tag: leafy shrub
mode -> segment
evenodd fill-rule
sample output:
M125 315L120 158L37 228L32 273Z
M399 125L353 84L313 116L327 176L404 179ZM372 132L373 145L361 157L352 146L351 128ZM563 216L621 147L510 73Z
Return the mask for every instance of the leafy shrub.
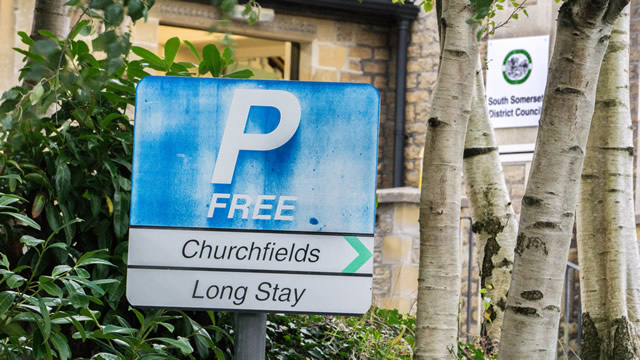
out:
M217 317L212 313L190 313L160 310L140 311L129 308L124 297L127 249L128 215L131 184L132 122L126 113L134 104L136 83L151 70L176 76L191 76L208 73L214 76L247 77L252 74L244 70L222 76L225 68L233 62L230 50L220 51L213 45L207 45L200 55L190 43L185 42L199 61L198 65L173 61L182 42L175 37L167 42L163 58L144 49L131 46L128 33L119 28L126 13L134 20L144 17L153 1L128 1L94 0L87 9L80 1L69 1L83 12L66 39L60 39L46 29L40 32L44 39L34 40L24 33L19 33L28 50L15 49L25 56L25 64L20 73L23 84L3 93L0 106L0 176L0 353L9 359L29 357L46 359L91 358L114 359L207 357L212 352L219 360L230 354L229 349L221 349L215 344L228 336L228 331L216 325ZM92 35L91 46L78 35ZM139 60L129 60L131 50L139 56Z
M389 310L372 307L369 312L360 317L341 317L310 315L288 315L272 314L268 315L267 332L267 359L277 360L286 359L411 359L413 354L415 317L401 314L396 310Z

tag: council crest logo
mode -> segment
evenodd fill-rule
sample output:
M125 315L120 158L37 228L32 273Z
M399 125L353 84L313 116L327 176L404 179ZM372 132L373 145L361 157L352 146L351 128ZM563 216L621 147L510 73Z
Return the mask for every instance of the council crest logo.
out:
M502 71L504 79L510 84L515 85L524 83L530 76L532 68L532 60L530 54L525 50L519 49L517 50L513 50L508 53L503 62Z

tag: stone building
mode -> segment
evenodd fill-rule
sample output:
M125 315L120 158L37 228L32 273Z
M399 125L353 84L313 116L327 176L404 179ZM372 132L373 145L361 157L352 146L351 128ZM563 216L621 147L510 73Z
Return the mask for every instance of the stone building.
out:
M437 25L434 12L426 13L407 0L405 5L394 4L391 0L277 0L258 0L263 8L261 22L251 26L239 16L234 17L231 26L221 26L219 15L208 0L157 0L147 22L139 22L132 29L134 44L161 53L165 42L173 35L191 41L197 48L209 43L223 44L225 31L230 31L240 66L252 68L260 78L291 80L370 83L380 91L381 100L378 175L379 201L374 273L374 300L377 305L396 308L405 312L412 311L417 289L418 233L418 187L422 153L425 145L426 122L438 71L439 51ZM6 71L0 78L0 92L18 83L18 70L22 64L22 56L11 49L21 45L16 31L30 31L34 0L0 0L0 66ZM496 128L507 182L515 209L519 211L535 142L536 126ZM558 5L554 1L530 0L526 4L529 14L500 28L492 38L507 38L549 34L553 43L555 20ZM640 52L640 0L631 0L631 111L634 129L637 135ZM472 293L477 295L477 268L470 256L472 268ZM463 292L468 292L466 282L469 262L465 259ZM514 8L509 7L497 17L499 24ZM189 52L179 53L179 58L191 61ZM460 220L468 230L468 220ZM468 216L468 209L463 208L463 216ZM472 318L478 320L477 311Z

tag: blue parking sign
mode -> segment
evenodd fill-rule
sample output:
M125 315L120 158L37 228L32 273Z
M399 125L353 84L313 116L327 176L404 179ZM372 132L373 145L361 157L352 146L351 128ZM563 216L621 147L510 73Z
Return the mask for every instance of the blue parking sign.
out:
M330 308L315 309L312 303L305 305L303 294L292 310L282 304L261 307L259 291L254 297L254 304L243 307L230 299L225 303L194 305L205 280L201 278L187 290L192 296L188 300L171 303L149 303L139 289L147 285L146 294L162 291L165 285L158 279L156 290L147 279L149 272L164 270L169 266L179 270L200 268L212 271L277 272L281 267L287 273L318 272L330 276L365 276L360 288L370 288L375 208L379 110L380 96L373 86L362 84L168 77L152 77L142 79L137 88L132 181L129 277L138 287L128 286L127 294L134 304L152 306L171 306L274 311L352 313L366 310L364 301L354 309ZM167 263L148 262L138 249L163 247ZM334 243L345 257L341 261L327 246ZM218 260L215 264L202 261L203 257ZM223 245L227 255L216 257ZM255 283L256 289L265 289L266 285ZM243 232L241 238L229 232ZM239 283L255 281L239 278ZM351 283L347 287L359 288Z

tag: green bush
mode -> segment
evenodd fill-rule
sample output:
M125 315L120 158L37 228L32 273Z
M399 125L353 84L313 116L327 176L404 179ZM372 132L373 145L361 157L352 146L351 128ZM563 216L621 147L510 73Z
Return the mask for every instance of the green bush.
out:
M401 314L396 310L389 310L373 307L365 315L358 317L342 317L310 315L289 315L269 314L267 328L267 358L272 360L293 359L411 359L413 354L415 317Z
M90 358L114 359L161 358L204 358L213 354L220 360L230 355L230 349L220 349L216 344L224 338L230 339L227 330L215 325L219 317L212 313L192 313L158 310L141 312L129 307L124 297L127 249L128 215L131 185L132 120L126 113L134 105L136 84L150 69L173 76L191 76L208 73L213 76L247 77L252 74L246 70L224 75L225 67L233 63L230 49L221 52L213 45L207 45L200 55L190 43L184 42L199 60L198 65L173 61L182 42L175 37L167 42L163 58L144 49L131 46L128 33L119 28L126 13L134 20L144 17L153 1L129 0L124 2L111 0L93 0L88 9L78 1L68 2L81 10L83 15L73 27L67 39L60 39L46 29L40 32L44 39L34 40L24 33L19 33L28 50L15 49L25 56L25 64L19 74L23 84L3 93L0 106L0 228L0 353L4 358L17 359L28 357L47 359ZM79 39L79 35L94 35L91 44ZM131 51L139 56L140 60L129 60Z

